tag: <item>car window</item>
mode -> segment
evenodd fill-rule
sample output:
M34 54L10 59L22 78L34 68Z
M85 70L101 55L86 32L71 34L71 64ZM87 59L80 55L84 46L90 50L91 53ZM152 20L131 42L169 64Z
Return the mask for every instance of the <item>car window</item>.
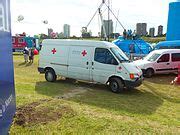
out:
M118 65L118 63L112 54L108 49L102 48L96 48L95 50L95 54L94 61L101 63L106 64Z
M180 61L180 53L173 53L172 56L172 62Z
M170 55L168 54L163 54L158 60L157 62L159 63L164 62L169 62Z

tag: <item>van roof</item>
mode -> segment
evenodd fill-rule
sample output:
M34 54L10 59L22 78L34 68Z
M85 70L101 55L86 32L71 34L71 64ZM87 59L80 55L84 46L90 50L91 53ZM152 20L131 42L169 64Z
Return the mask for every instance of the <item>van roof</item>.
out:
M157 45L163 45L161 46L166 45L180 45L180 40L175 40L173 41L163 41L158 43Z
M170 52L177 53L175 52L180 53L180 49L158 49L160 50L155 50L152 52L157 53L161 53L159 54L166 53L172 53Z
M100 41L86 40L80 40L64 39L45 39L42 44L45 45L53 45L51 44L56 45L72 45L83 46L87 45L85 46L101 47L118 47L112 43L104 41Z

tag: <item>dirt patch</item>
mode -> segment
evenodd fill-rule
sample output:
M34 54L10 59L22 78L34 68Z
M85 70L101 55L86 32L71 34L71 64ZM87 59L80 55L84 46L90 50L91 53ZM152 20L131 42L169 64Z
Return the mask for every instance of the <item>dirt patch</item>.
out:
M73 117L75 114L71 107L70 107L66 105L60 104L59 102L52 100L41 100L37 102L34 102L25 106L24 106L17 108L17 110L14 121L14 124L21 126L26 126L38 124L47 124L48 122L55 121L59 120L60 118L65 116L66 117Z
M92 90L90 88L78 87L79 88L72 89L70 92L60 96L55 97L55 98L62 99L67 99L77 96L86 92L89 90Z

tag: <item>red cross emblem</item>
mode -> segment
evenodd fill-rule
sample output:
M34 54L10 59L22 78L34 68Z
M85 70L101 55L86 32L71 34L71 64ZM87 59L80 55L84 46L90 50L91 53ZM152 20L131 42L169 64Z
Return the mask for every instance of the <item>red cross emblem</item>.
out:
M54 54L57 52L55 48L52 50L53 55Z
M87 55L87 52L85 50L81 53L83 56Z

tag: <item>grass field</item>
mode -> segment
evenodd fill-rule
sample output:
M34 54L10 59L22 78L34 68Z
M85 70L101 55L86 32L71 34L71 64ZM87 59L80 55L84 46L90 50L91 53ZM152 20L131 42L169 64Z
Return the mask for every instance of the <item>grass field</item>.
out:
M39 135L65 134L116 134L180 134L180 86L170 85L170 81L176 76L172 75L159 75L144 81L143 85L134 90L127 91L127 90L120 94L115 94L109 91L107 87L102 85L89 84L81 82L72 82L61 79L54 83L45 82L44 75L40 75L37 71L38 61L38 56L35 57L35 63L31 64L23 64L23 56L19 55L14 55L15 77L17 108L17 114L13 124L10 130L10 134L35 134Z

